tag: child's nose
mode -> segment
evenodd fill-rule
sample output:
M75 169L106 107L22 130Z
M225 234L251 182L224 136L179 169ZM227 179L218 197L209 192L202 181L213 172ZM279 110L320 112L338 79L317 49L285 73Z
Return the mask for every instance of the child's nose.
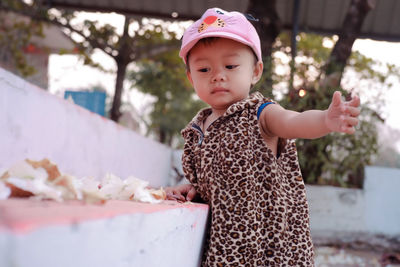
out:
M212 78L212 80L213 82L224 81L226 80L226 78L225 74L223 70L216 70L213 75Z

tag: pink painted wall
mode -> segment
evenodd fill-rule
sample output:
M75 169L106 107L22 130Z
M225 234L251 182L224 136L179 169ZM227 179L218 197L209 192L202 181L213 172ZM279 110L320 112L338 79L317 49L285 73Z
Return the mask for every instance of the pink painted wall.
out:
M159 204L151 204L123 201L109 201L102 205L85 204L80 202L73 202L59 203L52 201L38 201L25 199L0 200L0 256L0 266L5 267L19 266L24 267L38 266L43 267L85 267L89 266L104 267L123 267L132 266L155 267L175 267L179 266L192 267L198 267L202 253L202 246L207 222L208 206L203 204L195 204L191 203L181 204L167 202Z

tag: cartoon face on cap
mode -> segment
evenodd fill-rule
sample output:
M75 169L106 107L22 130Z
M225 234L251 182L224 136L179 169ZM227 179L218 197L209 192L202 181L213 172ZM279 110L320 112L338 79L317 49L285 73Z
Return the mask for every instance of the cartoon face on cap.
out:
M199 27L197 29L199 34L200 33L204 31L209 27L218 27L222 28L225 27L226 22L222 19L222 15L223 15L227 12L217 9L214 11L221 16L219 17L215 15L210 15L203 19ZM229 22L227 23L231 23L231 20L228 18L225 19Z
M253 49L259 60L261 60L261 55L260 40L258 34L253 26L242 13L234 11L232 12L228 12L218 8L211 8L206 11L201 18L192 24L186 31L182 39L182 44L180 52L180 55L186 64L186 55L195 44L201 39L209 37L218 37L231 39L249 46Z

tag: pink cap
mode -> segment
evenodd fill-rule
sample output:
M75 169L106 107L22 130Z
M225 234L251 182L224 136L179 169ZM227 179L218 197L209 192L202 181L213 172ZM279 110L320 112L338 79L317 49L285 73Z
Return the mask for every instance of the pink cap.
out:
M201 18L192 24L185 32L182 39L181 49L179 55L184 61L187 64L186 60L187 54L194 45L201 39L209 37L219 37L231 39L247 45L252 48L259 60L261 60L261 49L260 40L256 30L253 26L242 13L234 11L232 12L228 12L218 8L211 8L206 11Z

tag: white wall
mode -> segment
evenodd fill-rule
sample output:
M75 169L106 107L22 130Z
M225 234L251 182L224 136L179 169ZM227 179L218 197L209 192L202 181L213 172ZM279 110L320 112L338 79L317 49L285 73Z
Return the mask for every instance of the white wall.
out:
M83 266L140 266L155 267L198 266L201 258L201 250L207 222L208 206L203 204L145 204L123 201L109 201L102 206L79 203L42 202L26 199L7 199L0 202L0 229L0 266ZM171 165L177 158L172 155L178 153L165 146L141 136L132 131L44 91L0 68L0 174L15 162L28 158L36 160L47 158L57 164L61 172L77 176L91 176L101 179L108 171L123 178L132 175L149 182L155 186L167 185L170 181ZM30 229L19 232L14 230L26 227ZM99 210L92 216L93 209Z
M92 176L100 180L108 171L124 179L130 175L149 181L151 185L162 186L168 183L171 160L171 151L168 147L143 137L128 129L118 125L111 121L78 106L50 94L45 91L26 82L22 79L0 68L0 172L5 170L14 163L29 158L35 160L47 158L57 164L61 172L77 176Z
M366 175L363 189L350 189L325 186L317 186L307 185L307 192L310 209L310 218L311 232L314 242L318 244L341 243L352 243L356 245L367 247L372 246L376 249L380 249L400 247L400 169L367 166L365 170Z
M323 186L307 185L306 187L308 200L310 208L310 222L313 233L330 231L345 232L366 231L366 227L364 219L365 203L363 191L359 189L350 189L327 186Z
M398 235L400 238L400 169L377 167L366 167L366 179L364 183L365 205L365 213L366 229L373 232L391 235Z

